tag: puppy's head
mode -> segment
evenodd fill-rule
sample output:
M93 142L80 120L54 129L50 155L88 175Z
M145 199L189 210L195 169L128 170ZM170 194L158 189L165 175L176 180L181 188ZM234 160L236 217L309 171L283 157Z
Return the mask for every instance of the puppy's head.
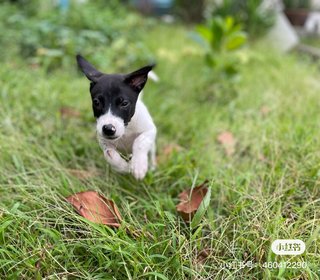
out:
M96 69L87 61L82 56L78 55L76 56L79 67L90 81L90 90L92 101L92 106L94 115L97 121L97 132L100 137L110 140L115 140L119 138L124 134L126 125L129 123L135 112L135 108L139 93L141 92L147 81L149 71L151 71L154 65L146 66L129 74L104 74Z

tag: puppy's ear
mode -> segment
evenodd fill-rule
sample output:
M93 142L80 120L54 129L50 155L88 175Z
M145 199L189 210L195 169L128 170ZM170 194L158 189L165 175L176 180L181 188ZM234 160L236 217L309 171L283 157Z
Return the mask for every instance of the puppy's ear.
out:
M125 76L124 82L132 88L135 92L139 93L144 87L147 81L148 77L148 73L152 70L155 65L156 64L152 64L144 67L138 70L126 75Z
M95 83L103 74L92 66L91 64L80 55L78 54L76 57L78 65L81 70L86 76L89 80Z

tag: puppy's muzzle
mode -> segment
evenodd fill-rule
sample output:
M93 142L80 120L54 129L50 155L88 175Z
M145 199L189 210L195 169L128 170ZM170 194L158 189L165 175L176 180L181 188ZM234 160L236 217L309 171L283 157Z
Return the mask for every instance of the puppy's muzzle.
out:
M112 124L107 124L109 125L103 125L102 130L103 135L107 138L113 139L118 137L115 137L116 129Z

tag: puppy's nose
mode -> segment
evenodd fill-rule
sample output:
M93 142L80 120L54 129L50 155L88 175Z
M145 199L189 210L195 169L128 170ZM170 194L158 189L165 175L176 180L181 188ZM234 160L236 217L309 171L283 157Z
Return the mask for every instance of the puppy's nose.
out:
M105 136L112 136L114 135L116 131L115 127L111 124L107 124L109 125L105 125L102 127L102 131Z

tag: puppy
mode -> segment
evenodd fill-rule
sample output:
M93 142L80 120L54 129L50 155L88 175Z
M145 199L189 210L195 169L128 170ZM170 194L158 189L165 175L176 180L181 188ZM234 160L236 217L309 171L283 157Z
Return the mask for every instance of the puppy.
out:
M146 66L129 74L105 74L97 70L87 61L81 56L77 54L76 58L79 67L85 75L90 81L90 90L92 101L93 114L96 119L96 127L98 140L107 161L111 166L115 170L122 173L131 173L135 178L139 180L144 178L149 168L154 169L156 164L155 157L155 150L156 128L152 119L146 107L141 100L139 96L146 83L148 78L148 74L155 65ZM131 159L127 161L120 155L119 151L127 155L132 155Z

